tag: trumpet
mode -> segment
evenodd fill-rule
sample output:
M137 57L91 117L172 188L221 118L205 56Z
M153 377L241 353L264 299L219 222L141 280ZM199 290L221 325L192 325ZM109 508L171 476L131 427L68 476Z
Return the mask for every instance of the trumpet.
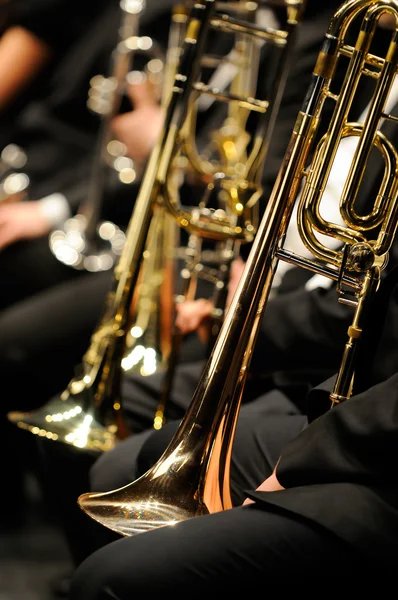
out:
M164 59L163 53L155 42L147 36L138 36L139 21L140 15L145 8L145 0L121 0L120 5L122 15L119 31L119 40L113 55L109 78L99 75L91 79L87 105L92 112L99 115L101 119L94 156L87 197L80 206L76 215L65 222L62 229L55 230L51 233L49 242L51 251L63 263L79 270L102 271L111 269L122 252L125 240L125 233L114 223L107 221L100 222L100 215L107 176L110 168L117 172L119 180L125 184L131 184L141 176L142 166L135 164L126 154L126 149L122 143L113 138L111 124L113 119L119 112L126 84L130 83L138 74L131 70L134 57L138 51L150 56L146 69L148 76L160 88Z
M135 333L134 305L138 305L137 292L150 287L147 279L141 284L148 257L156 265L151 242L158 248L164 247L153 233L154 223L171 219L191 235L224 243L230 261L232 253L228 246L252 241L257 227L258 203L261 193L261 169L277 114L294 46L294 35L305 4L300 0L284 4L287 10L287 29L283 30L260 28L253 21L258 5L245 2L215 4L214 0L202 0L191 5L175 76L167 97L163 130L151 155L130 220L123 252L116 266L114 286L110 294L103 319L93 335L90 346L67 389L41 409L32 413L9 413L8 418L17 425L39 435L91 450L106 451L127 433L124 424L120 388L121 376L139 359L143 369L153 372L156 354L152 345L147 349L140 343L130 349L129 338ZM238 72L249 89L253 89L253 81L246 67L256 65L253 40L275 44L280 52L280 68L273 84L273 95L270 100L257 99L254 95L240 96L235 88L221 92L202 82L200 77L203 63L208 60L205 53L209 31L215 30L237 37L237 48L244 48L245 55L239 55ZM195 100L205 95L233 104L230 115L234 115L234 127L224 127L215 137L216 146L221 149L218 162L206 161L195 150L192 135L192 125L195 120ZM215 191L225 199L225 211L201 206L187 207L181 200L179 190L181 174L188 160L193 167L191 171L204 176L206 194ZM243 132L250 112L258 116L257 126L251 141ZM235 11L240 19L216 10ZM142 314L147 322L148 310ZM166 226L160 230L166 235Z
M281 259L337 282L338 299L353 308L353 315L334 388L330 396L330 407L348 400L356 391L357 357L363 331L369 319L369 303L376 293L397 228L398 152L380 128L381 119L396 123L397 119L385 109L398 68L398 2L394 0L346 0L332 18L313 72L313 78L302 109L299 113L281 168L262 219L243 274L190 406L175 436L159 460L141 477L123 488L105 493L88 493L78 497L79 506L92 518L113 531L125 536L176 523L182 520L231 508L229 472L232 445L244 386L261 318L265 310L277 264ZM347 136L355 137L356 147L342 192L339 206L343 224L327 221L322 215L321 199L340 143ZM358 207L358 191L369 163L371 149L378 151L384 161L384 172L374 204L365 215ZM349 114L361 78L370 78L374 85L363 122L349 122ZM297 223L303 242L314 258L294 254L283 248L287 227L297 200ZM371 44L380 18L386 15L396 22L385 57L371 54ZM323 135L318 135L326 99L335 103L332 117ZM333 87L336 71L341 66L346 69L343 85L337 90ZM347 43L347 35L359 23L360 29L355 45ZM339 247L330 248L318 235L341 242Z

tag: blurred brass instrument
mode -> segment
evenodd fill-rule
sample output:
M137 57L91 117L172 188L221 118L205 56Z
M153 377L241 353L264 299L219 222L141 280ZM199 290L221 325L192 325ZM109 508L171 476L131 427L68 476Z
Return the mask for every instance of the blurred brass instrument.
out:
M22 148L15 144L11 143L4 147L0 155L0 202L13 201L23 199L30 183L28 175L22 171L27 162L27 158L26 154Z
M50 247L55 256L63 263L76 269L91 271L102 271L111 269L122 252L125 240L125 233L112 222L99 220L102 206L106 180L110 168L114 169L122 183L129 184L141 177L142 165L135 164L131 158L127 157L125 145L114 138L111 125L113 119L119 112L126 85L134 82L132 77L140 75L131 70L135 55L139 52L150 57L146 67L147 76L151 78L154 84L160 87L164 61L163 53L155 42L147 36L138 36L140 16L145 9L145 0L121 0L120 5L122 15L119 31L119 38L112 56L111 75L107 77L99 75L92 79L87 103L90 110L101 117L87 196L80 206L76 215L65 222L62 228L52 232L50 236Z
M174 438L159 460L141 477L123 488L105 493L88 493L79 497L79 505L90 517L119 534L127 536L197 516L232 508L229 471L232 444L243 390L262 315L266 307L272 281L279 260L287 261L337 282L341 301L353 307L354 313L338 374L331 397L331 406L349 399L355 391L356 358L362 332L369 318L369 304L377 289L397 227L398 154L394 146L380 130L381 120L397 122L397 118L387 113L385 108L398 67L398 2L394 0L348 0L334 13L313 72L313 79L298 117L281 167L240 282L190 406ZM345 224L327 222L321 215L321 200L341 139L353 135L357 142L340 200L340 212ZM368 166L372 149L383 158L384 172L374 204L366 214L358 210L358 192ZM298 226L304 243L313 255L313 259L293 254L283 248L287 228L295 202L301 192L298 209ZM362 77L374 83L369 104L363 122L349 122L349 112ZM384 56L376 56L369 51L381 15L392 18L394 23L389 46ZM317 135L325 102L331 100L335 103L333 115L320 141ZM336 68L343 65L345 76L341 89L332 89ZM340 249L331 249L317 238L319 233L341 241ZM346 42L347 36L358 25L360 29L354 46Z
M54 398L40 410L28 413L11 412L8 416L12 422L40 436L99 452L112 448L116 441L129 433L126 429L121 408L120 385L123 374L138 366L142 374L154 372L158 365L155 345L167 346L174 306L165 307L169 322L168 332L164 316L160 331L156 326L164 302L172 304L172 294L161 290L173 288L172 275L167 276L165 262L170 263L170 250L174 252L176 244L170 243L169 232L174 235L176 223L191 235L225 243L227 252L229 245L253 240L257 225L257 201L261 194L261 168L278 110L287 73L296 26L301 17L303 1L287 2L287 30L261 29L253 21L258 5L251 2L232 2L216 4L211 0L192 3L184 40L179 50L178 69L172 79L165 103L165 116L163 130L152 153L135 203L122 254L116 266L114 285L109 295L104 316L79 367L76 375L61 395ZM237 76L245 81L238 89L252 89L257 77L248 71L248 65L257 67L253 42L272 42L280 49L280 67L272 87L272 101L260 100L249 94L241 96L234 90L222 92L205 85L200 79L201 68L212 59L205 54L209 31L215 29L236 36L235 49L244 48L244 53L238 55ZM196 152L192 132L196 118L194 102L204 94L232 104L225 127L214 135L219 153L217 162L205 161L200 153ZM187 172L204 175L204 193L223 192L226 210L183 206L179 197L181 174ZM243 131L250 111L258 113L259 118L249 151L249 138ZM248 20L216 12L218 6ZM143 330L153 337L152 343L143 344ZM142 298L143 304L137 316L136 310ZM148 329L149 317L156 323ZM187 169L187 160L193 167Z
M174 275L175 221L159 206L148 225L147 238L136 276L135 287L124 288L128 280L118 284L121 273L117 265L115 270L114 289L110 292L103 319L93 336L78 373L61 395L50 399L41 409L25 413L15 412L8 415L9 420L37 435L96 452L101 452L112 448L117 438L126 435L128 431L120 410L118 380L108 380L110 365L106 355L108 343L114 344L120 334L118 323L121 317L130 323L125 335L124 352L115 371L119 378L121 368L125 373L139 368L144 375L151 374L164 365L170 345ZM179 58L181 38L186 23L186 9L178 4L173 10L162 93L164 104L168 91L170 94ZM130 228L130 245L135 231ZM139 336L141 344L135 344ZM108 348L114 352L114 346Z
M176 303L195 298L198 279L212 283L213 312L209 327L208 354L212 349L225 311L230 271L233 260L238 256L241 244L252 240L257 229L259 209L258 202L262 192L261 175L290 64L291 51L294 45L294 30L300 19L288 21L285 30L265 29L258 26L259 13L268 3L240 2L216 3L216 8L223 12L211 18L211 28L222 33L226 31L226 23L234 35L232 49L223 57L205 52L200 60L202 69L216 67L208 82L194 82L186 120L178 139L175 155L162 192L164 207L176 220L180 228L189 234L187 246L182 249L183 264L180 274L181 287ZM183 335L174 327L169 357L159 402L155 413L154 428L161 429L166 419L167 404L170 398L175 368L179 361ZM199 149L196 138L199 104L204 100L204 107L210 107L214 99L227 104L226 118L209 135L209 145ZM259 93L259 65L261 45L267 41L280 51L277 58L279 69L269 80L268 99L256 98ZM181 165L188 183L201 181L202 193L199 205L187 208L182 189ZM223 90L217 87L223 70L232 72L230 84ZM248 120L252 113L257 113L257 120L249 132ZM289 11L288 3L280 2L278 7L285 7ZM261 89L260 96L267 95ZM207 247L210 239L212 248ZM301 11L304 3L300 1Z

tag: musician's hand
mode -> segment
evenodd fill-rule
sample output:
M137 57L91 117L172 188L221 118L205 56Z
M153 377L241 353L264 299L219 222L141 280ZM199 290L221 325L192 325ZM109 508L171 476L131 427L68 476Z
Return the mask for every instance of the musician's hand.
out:
M211 316L213 308L213 304L210 300L200 299L194 301L186 301L176 306L177 313L176 320L176 326L180 331L184 335L192 332L197 331L199 337L204 344L208 338L207 323Z
M230 276L228 287L228 293L226 301L226 308L228 308L231 302L234 295L242 274L245 266L245 264L241 257L239 257L233 261L231 265Z
M185 301L177 306L176 326L184 335L192 332L197 331L199 337L203 343L206 343L208 336L208 323L212 315L213 305L212 301L205 299L200 299L193 301ZM230 303L235 292L244 268L244 263L240 257L232 262L230 274L230 279L228 285L228 293L226 301L225 310L229 307Z
M275 470L255 491L261 491L270 492L277 491L285 489L280 484L277 478ZM242 505L247 505L255 502L247 497Z
M134 107L132 111L119 115L113 119L112 126L115 134L120 141L125 144L128 156L134 161L142 164L146 161L161 132L164 115L163 111L158 103L153 85L147 79L144 83L128 85L128 93Z
M51 226L48 220L42 212L38 201L24 201L20 202L0 204L0 251L19 240L37 238L47 234L51 231Z

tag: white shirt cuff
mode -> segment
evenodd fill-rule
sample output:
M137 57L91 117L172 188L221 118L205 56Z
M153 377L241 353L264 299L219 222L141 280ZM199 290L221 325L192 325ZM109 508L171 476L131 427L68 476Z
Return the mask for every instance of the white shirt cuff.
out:
M52 229L59 227L69 218L71 217L71 213L68 201L64 195L60 193L54 193L39 200L40 204L40 208L43 215L48 221Z

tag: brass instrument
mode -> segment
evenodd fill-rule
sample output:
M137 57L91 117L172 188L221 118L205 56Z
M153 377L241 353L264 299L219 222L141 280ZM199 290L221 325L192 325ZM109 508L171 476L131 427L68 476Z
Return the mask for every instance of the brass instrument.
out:
M11 143L4 147L0 155L0 202L19 200L23 198L30 183L28 175L20 170L26 165L27 159L26 154L22 148L16 144Z
M167 99L163 130L150 158L133 211L123 252L116 266L114 285L109 295L104 317L92 337L91 344L68 387L40 410L28 413L11 412L7 417L17 425L41 436L99 452L112 448L116 441L128 433L123 422L120 395L120 384L123 372L134 366L138 358L144 371L153 372L154 347L142 345L137 356L137 345L129 346L129 338L135 335L134 307L139 305L136 296L148 282L141 276L147 265L143 258L154 256L149 248L151 242L161 248L165 247L151 234L157 220L170 219L169 210L173 212L175 221L192 234L218 241L252 241L256 228L256 203L261 194L260 170L273 125L275 121L287 72L287 58L294 39L293 33L300 19L303 2L287 2L288 26L286 31L262 29L249 22L216 12L214 0L203 0L193 3L178 64L178 68ZM233 214L194 207L190 210L178 204L178 183L181 173L180 159L188 143L188 134L193 120L192 101L203 93L236 104L236 111L241 113L240 122L244 124L249 111L257 111L260 117L250 151L246 155L247 139L236 163L238 169L227 169L222 174L210 163L205 167L208 180L207 189L219 187L230 200L228 209ZM271 102L240 96L231 92L220 93L200 82L201 63L210 27L239 37L244 35L255 40L274 42L281 50L281 67L273 87L275 100ZM220 3L221 8L231 8L244 15L253 15L253 2ZM226 157L235 146L236 130L227 128L222 134ZM166 235L166 229L163 225L160 230ZM195 156L193 150L186 155ZM200 171L203 161L195 171ZM164 300L168 296L159 294Z
M153 374L157 370L164 367L170 348L171 322L173 308L170 303L172 298L174 283L174 249L176 244L175 221L158 205L151 220L134 287L127 290L118 285L120 273L116 266L114 286L119 295L114 298L115 290L108 295L108 302L103 319L93 336L89 347L79 368L82 375L77 374L60 396L53 397L41 409L26 413L12 412L7 416L20 427L40 436L56 441L61 441L79 448L86 448L92 451L101 452L112 448L117 438L129 433L121 414L118 395L113 396L113 385L118 394L117 383L110 381L107 388L104 383L109 373L108 363L100 364L107 357L99 355L105 352L108 336L113 344L117 340L119 313L129 322L118 367L125 372L138 371L143 375ZM185 28L186 12L184 7L177 5L173 10L162 93L164 102L171 89L179 58L181 35ZM101 406L103 393L108 405L105 418L95 416ZM86 373L95 377L92 381ZM131 239L134 230L130 229ZM114 329L116 338L111 334Z
M216 14L210 26L221 33L227 21L235 35L232 48L224 58L205 53L201 60L202 67L218 66L209 82L196 82L193 87L187 118L179 138L174 160L165 182L163 193L164 205L175 218L180 228L190 233L181 274L182 288L177 298L177 302L195 298L198 279L204 279L213 285L212 299L214 308L209 326L208 355L212 348L224 315L230 269L233 261L239 254L241 244L253 239L258 223L258 201L261 195L261 174L288 72L291 50L294 46L294 30L300 19L290 21L284 30L261 29L256 21L261 4L247 2L230 2L215 4L224 14ZM198 106L203 99L209 105L214 98L228 105L227 115L215 131L211 132L208 146L199 151L196 138ZM154 420L154 429L161 429L166 419L166 411L183 337L175 326L172 337L172 347ZM280 69L272 81L267 99L256 99L261 45L268 41L281 51L278 57ZM184 166L185 179L204 182L202 197L198 206L187 208L181 196L181 174L178 168L180 161ZM236 69L227 90L216 89L218 70L226 67ZM253 132L249 133L247 123L249 116L254 112L259 116ZM203 247L204 242L213 241L212 250ZM281 2L280 6L288 9L288 3ZM242 236L235 233L242 226ZM215 197L217 207L210 205ZM253 188L257 188L257 194L253 193ZM233 233L231 226L237 228Z
M356 354L367 319L370 299L376 292L397 227L398 154L394 146L380 130L381 119L397 122L397 118L385 112L385 107L398 67L398 2L394 0L348 0L334 13L314 70L313 79L298 117L286 153L239 285L189 408L174 438L159 460L141 477L123 488L105 493L87 493L79 497L79 505L90 517L119 534L127 536L197 516L231 508L229 471L231 451L242 393L261 319L266 307L272 281L279 260L289 261L337 282L342 301L353 307L354 313L337 378L331 397L331 406L350 398L355 391ZM357 144L341 196L340 209L345 225L329 222L322 217L321 200L340 141L347 136L357 137ZM367 169L369 156L373 149L383 158L384 170L378 194L370 211L363 215L357 205L359 188ZM303 183L298 209L298 225L303 241L314 257L310 259L287 252L283 247L287 226ZM364 122L348 122L348 115L361 78L368 78L374 85ZM386 55L380 57L369 52L379 19L382 15L391 17L395 23ZM319 142L317 134L326 100L335 102L333 116ZM332 89L336 69L342 57L348 63L341 89ZM331 250L316 237L320 233L341 241L340 248ZM347 35L358 23L360 30L354 46L346 42Z
M99 216L102 205L106 178L109 168L115 169L122 183L129 184L140 178L142 166L134 163L132 159L125 155L126 149L122 143L113 138L111 124L113 119L119 112L126 85L135 73L130 70L136 52L142 52L151 57L146 68L149 75L158 86L164 62L163 53L152 39L146 36L138 36L140 14L145 10L145 0L121 0L120 5L122 16L119 31L119 39L112 57L111 75L107 78L99 75L92 79L87 103L90 110L101 117L100 126L94 156L87 197L78 210L77 214L66 221L61 229L54 230L50 236L50 249L61 262L76 269L91 271L102 271L111 269L122 252L125 240L125 234L117 225L108 221L101 222Z

